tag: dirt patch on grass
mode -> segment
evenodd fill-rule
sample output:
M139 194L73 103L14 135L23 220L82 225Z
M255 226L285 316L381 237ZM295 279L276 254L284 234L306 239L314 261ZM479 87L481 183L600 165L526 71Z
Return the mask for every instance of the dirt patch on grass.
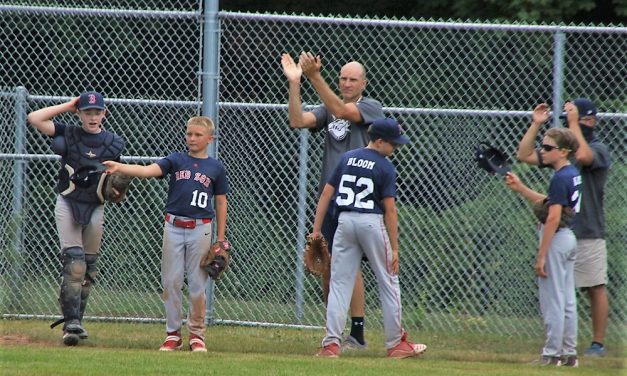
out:
M5 335L0 335L0 346L17 345L22 345L34 343L25 335L21 334L3 334Z
M43 346L45 347L58 345L58 341L44 339L35 337L30 337L22 333L6 333L4 334L0 334L0 347L7 346L21 346L25 345L34 346Z

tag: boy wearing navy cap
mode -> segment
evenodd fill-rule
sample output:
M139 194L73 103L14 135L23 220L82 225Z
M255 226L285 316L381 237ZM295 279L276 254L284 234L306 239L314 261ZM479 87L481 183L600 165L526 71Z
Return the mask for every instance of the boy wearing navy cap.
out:
M52 138L51 146L54 152L62 157L57 185L58 195L56 200L55 217L60 240L61 256L63 266L59 297L63 319L54 324L63 322L63 343L68 346L76 345L88 336L82 325L82 320L91 288L98 274L97 260L99 256L104 224L104 205L97 191L104 178L104 174L95 174L93 179L75 179L81 170L98 165L106 160L119 160L126 142L119 136L101 128L106 112L103 95L94 91L87 91L65 103L36 110L28 115L28 122L43 134ZM52 118L67 112L76 113L82 126L70 125Z
M607 274L607 253L605 237L605 221L603 204L604 190L611 164L609 148L597 138L594 131L597 125L597 108L589 98L578 98L564 103L564 112L561 117L566 120L567 126L574 134L580 146L574 156L574 164L579 169L582 180L582 191L581 210L577 216L573 228L577 241L577 255L575 263L575 286L586 291L590 299L593 335L591 344L584 352L584 356L605 356L606 352L603 343L607 326L609 307L606 285L608 281ZM549 118L548 105L543 102L534 109L531 125L520 143L517 157L520 161L541 167L547 167L534 145L539 129Z
M328 299L326 321L326 335L322 342L322 348L317 355L323 357L339 357L341 350L342 334L356 276L362 257L366 256L376 276L383 310L385 341L388 357L395 358L405 358L421 355L427 346L407 341L407 334L401 326L401 300L398 274L399 268L398 223L395 203L396 189L396 172L394 166L386 157L391 156L399 145L406 144L409 140L403 135L400 124L394 118L381 118L374 121L368 128L369 142L367 146L345 153L324 188L317 207L312 233L315 238L321 236L322 221L334 198L339 213L338 225L332 247L330 292Z

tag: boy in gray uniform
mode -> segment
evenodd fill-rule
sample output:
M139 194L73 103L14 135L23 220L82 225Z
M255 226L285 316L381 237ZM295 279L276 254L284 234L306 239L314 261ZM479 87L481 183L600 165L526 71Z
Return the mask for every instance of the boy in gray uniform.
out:
M546 132L542 144L541 154L543 162L553 168L555 172L551 178L547 195L536 192L524 185L514 173L508 172L505 178L505 182L509 188L536 204L546 199L548 213L544 222L540 224L538 232L539 242L535 266L535 273L537 277L539 301L542 313L546 338L539 365L568 366L576 367L578 363L576 354L577 336L577 319L574 274L576 247L576 238L568 223L560 223L564 211L579 212L581 201L581 177L578 171L567 159L577 151L579 145L572 131L562 128L552 128Z
M590 347L583 354L587 356L604 356L606 352L603 342L608 320L609 305L606 288L607 280L607 252L605 239L605 221L603 205L605 186L611 164L610 154L607 146L597 139L594 133L597 122L597 109L593 102L586 98L579 98L564 104L564 114L560 117L565 118L569 129L573 132L580 146L574 156L574 163L580 171L583 184L581 210L575 221L573 229L577 238L577 258L575 264L575 272L576 286L587 291L591 305L593 337ZM535 139L540 127L549 118L548 105L543 102L534 109L532 123L520 143L517 157L520 161L541 167L548 167L534 147Z
M206 297L205 290L209 276L200 266L200 260L211 246L211 235L215 220L217 241L225 241L227 214L227 194L230 190L224 165L218 160L209 156L207 150L209 143L213 142L215 129L212 119L202 116L195 116L188 120L185 136L188 152L175 152L147 166L122 164L115 162L104 162L108 173L121 172L125 174L142 178L160 178L168 176L169 180L168 198L165 207L165 219L162 251L161 274L164 304L166 313L166 337L159 351L173 351L181 349L183 345L181 329L183 321L182 310L183 297L182 292L184 277L187 276L187 287L190 307L188 312L186 325L189 332L189 347L192 352L206 352L205 335L205 317Z
M340 344L350 298L361 259L365 254L378 281L379 295L383 312L385 340L388 358L407 358L423 354L427 346L407 341L407 334L401 326L401 299L398 273L399 269L398 221L395 203L396 189L396 172L394 166L386 157L392 155L398 146L409 142L402 132L400 125L393 118L382 118L374 121L369 128L368 133L370 140L367 147L353 150L345 153L322 192L317 208L312 233L314 238L321 236L322 222L330 205L334 202L339 212L336 236L332 246L331 279L326 318L326 335L322 342L322 348L317 355L323 357L338 357L341 352Z
M346 64L341 68L339 80L341 99L332 91L320 74L321 66L321 57L302 52L299 58L299 64L295 63L289 54L284 54L281 61L284 73L289 82L289 95L288 114L291 128L310 128L316 131L325 131L323 163L318 189L318 197L343 154L348 151L366 146L368 142L367 127L376 119L384 116L381 103L363 95L367 83L365 69L362 64L353 61ZM343 348L364 349L367 345L363 335L364 324L365 298L363 278L359 270L356 280L350 307L352 319L351 331L343 343ZM311 112L303 112L301 107L300 90L300 82L303 74L308 78L320 96L323 104ZM329 244L333 244L334 236L337 226L337 215L334 205L328 211L322 225L322 232ZM324 275L323 280L323 291L328 294L330 275Z

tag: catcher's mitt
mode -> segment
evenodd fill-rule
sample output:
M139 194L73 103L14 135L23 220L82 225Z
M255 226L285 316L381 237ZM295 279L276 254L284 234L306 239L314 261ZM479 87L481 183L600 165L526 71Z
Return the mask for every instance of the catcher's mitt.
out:
M104 172L106 167L99 163L94 163L81 166L75 172L71 174L69 178L72 183L79 187L84 188L88 188L97 184L100 184L102 180L102 175Z
M546 198L543 200L541 200L535 203L533 207L533 212L536 217L541 223L545 223L548 215L548 201ZM574 210L569 207L563 207L560 219L559 227L569 227L575 215Z
M200 261L200 267L214 280L220 279L226 271L230 262L230 243L227 241L216 241L203 256Z
M330 254L328 248L328 243L323 235L315 239L311 233L306 238L306 242L303 258L305 268L312 274L316 276L322 276L328 274L330 269Z
M475 146L475 161L478 163L479 167L487 171L492 174L496 173L503 175L512 170L511 169L508 164L508 158L505 153L485 142L481 142L480 144Z
M124 200L129 189L133 177L124 174L118 173L111 174L106 174L100 190L99 189L99 193L102 202L107 201L115 203L118 203Z

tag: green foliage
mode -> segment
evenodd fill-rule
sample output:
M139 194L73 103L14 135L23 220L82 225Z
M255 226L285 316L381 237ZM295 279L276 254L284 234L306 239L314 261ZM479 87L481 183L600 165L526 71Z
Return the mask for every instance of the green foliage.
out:
M424 2L409 0L389 2L350 0L321 4L317 3L295 2L288 0L259 1L255 0L236 0L222 3L221 10L242 11L262 11L296 13L317 14L380 16L426 19L430 18L472 20L516 21L531 22L569 22L577 20L585 22L615 22L620 20L620 16L627 16L627 2L623 0L615 0L611 2L599 0L586 0L582 1L570 0L563 1L551 0L514 0L505 2L494 0L435 0Z

